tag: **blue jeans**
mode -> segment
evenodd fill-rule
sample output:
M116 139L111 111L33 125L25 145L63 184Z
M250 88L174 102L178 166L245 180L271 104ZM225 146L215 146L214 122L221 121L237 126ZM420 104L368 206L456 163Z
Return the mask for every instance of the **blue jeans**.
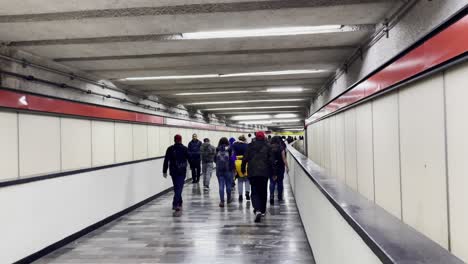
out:
M219 189L220 201L224 203L224 195L225 187L228 201L231 197L232 181L233 183L233 176L232 172L228 171L229 172L217 172L217 176L219 185Z
M185 181L186 175L181 175L177 176L171 176L174 188L174 192L173 205L173 209L179 208L182 207L183 200L182 199L182 194L183 188Z
M251 190L250 183L247 177L239 177L238 180L238 193L239 195L243 195L244 191L244 183L245 185L245 191L246 193L250 193L250 188Z
M277 185L278 197L280 199L284 198L283 197L284 185L283 186L284 174L284 169L283 169L279 171L277 177L277 181L273 180L273 177L270 177L270 187L269 185L270 193L270 200L274 199L275 186L276 187Z

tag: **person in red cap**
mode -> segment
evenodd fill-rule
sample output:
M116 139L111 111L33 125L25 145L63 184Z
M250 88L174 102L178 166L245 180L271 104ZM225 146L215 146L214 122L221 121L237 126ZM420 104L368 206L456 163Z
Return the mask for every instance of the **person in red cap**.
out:
M175 144L169 147L166 152L164 160L163 169L163 176L167 179L167 171L169 167L169 173L172 179L174 190L174 196L172 206L173 211L174 209L174 216L180 216L182 208L182 193L185 180L187 172L187 162L189 158L188 149L182 143L182 137L178 134L174 136L174 140Z
M251 198L254 209L255 217L255 222L261 222L261 218L265 216L266 211L268 179L276 170L274 169L275 163L271 147L265 139L265 134L261 131L255 133L255 141L249 144L241 165L241 169L242 173L248 172L247 173L251 186Z

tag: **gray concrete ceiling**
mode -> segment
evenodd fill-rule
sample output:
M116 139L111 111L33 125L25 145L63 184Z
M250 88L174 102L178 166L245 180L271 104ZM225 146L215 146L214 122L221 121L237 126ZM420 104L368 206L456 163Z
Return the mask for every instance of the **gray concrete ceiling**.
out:
M116 85L123 84L146 95L155 95L175 104L183 104L187 107L230 117L242 113L268 112L268 114L294 112L303 120L310 100L326 80L363 40L373 32L375 24L381 21L403 1L375 0L153 0L91 0L69 1L49 0L45 1L27 0L16 1L0 0L0 41L12 46L113 81ZM336 32L302 35L212 39L183 39L181 34L190 32L330 25L345 25ZM307 74L166 80L124 81L120 79L131 77L215 74L296 70L301 69L322 69L320 73ZM300 93L269 93L264 91L269 87L300 86L305 90ZM233 104L197 104L201 102L256 100L278 100L274 102L241 102ZM204 94L188 96L176 94L200 92ZM227 91L243 91L238 94L218 94ZM241 109L223 110L217 108L237 108Z

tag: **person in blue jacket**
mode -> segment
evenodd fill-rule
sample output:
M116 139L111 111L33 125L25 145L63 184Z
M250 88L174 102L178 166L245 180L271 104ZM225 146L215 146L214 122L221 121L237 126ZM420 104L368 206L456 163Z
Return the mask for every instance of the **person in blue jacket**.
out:
M239 201L243 201L244 185L245 187L245 196L247 201L251 200L250 199L250 185L249 181L247 177L243 176L243 174L239 175L238 171L236 171L236 177L238 181L238 189ZM234 157L235 163L238 159L242 160L242 159L245 154L247 150L248 144L246 143L246 139L244 135L239 136L239 140L232 144L233 155Z
M192 136L192 140L190 141L188 145L189 161L192 174L192 183L198 183L200 179L201 169L201 152L200 150L202 143L201 141L197 139L197 134L193 134Z
M216 167L216 175L218 179L220 200L219 207L224 207L224 201L225 203L224 195L226 189L227 203L228 205L233 201L231 193L232 189L232 182L233 178L234 164L232 160L232 150L229 146L229 142L226 137L222 137L219 142L216 151L215 159Z
M167 171L169 168L169 173L172 179L173 184L174 188L174 196L172 206L173 211L174 209L174 216L180 216L182 208L182 202L183 204L182 195L183 187L185 180L187 172L186 168L187 166L187 162L189 157L187 148L182 143L182 137L179 135L175 135L174 140L175 144L167 148L164 160L163 167L163 176L167 179Z

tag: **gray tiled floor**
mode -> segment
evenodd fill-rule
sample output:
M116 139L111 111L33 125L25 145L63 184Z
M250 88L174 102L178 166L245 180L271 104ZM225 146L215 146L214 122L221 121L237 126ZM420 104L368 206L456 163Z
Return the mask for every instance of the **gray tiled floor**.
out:
M183 216L178 218L172 217L171 205L172 193L163 196L109 224L52 253L35 263L176 263L201 263L205 264L228 263L314 263L311 250L307 241L287 179L285 179L285 202L280 205L270 206L266 217L261 224L255 224L250 202L239 203L236 199L233 204L224 208L218 208L219 200L216 177L212 177L211 191L207 192L197 185L187 184L184 189L184 207ZM238 197L237 191L233 194Z

